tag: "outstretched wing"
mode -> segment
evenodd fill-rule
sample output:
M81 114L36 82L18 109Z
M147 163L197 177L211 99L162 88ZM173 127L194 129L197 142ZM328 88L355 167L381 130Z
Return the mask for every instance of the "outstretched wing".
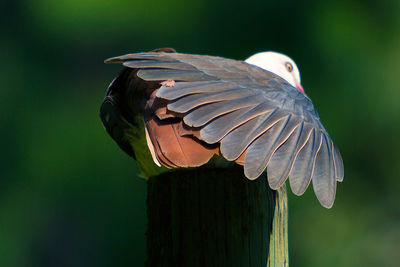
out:
M279 188L288 177L293 192L298 195L303 194L311 180L317 197L323 206L331 207L334 201L337 181L343 181L343 163L339 152L321 123L318 115L311 101L295 88L275 74L244 62L217 57L176 53L151 52L132 54L111 58L105 62L120 63L129 68L138 69L137 76L147 82L173 80L175 85L168 84L162 85L155 96L168 101L167 110L181 115L186 125L200 130L199 138L209 144L219 143L222 156L231 161L244 157L244 173L250 179L256 179L267 168L269 185L273 189Z

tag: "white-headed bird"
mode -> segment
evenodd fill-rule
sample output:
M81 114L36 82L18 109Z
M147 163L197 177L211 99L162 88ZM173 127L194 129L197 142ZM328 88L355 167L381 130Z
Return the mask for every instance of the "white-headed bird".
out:
M294 61L283 54L272 52L264 52L256 54L244 61L235 60L212 56L177 53L173 49L167 48L144 53L129 54L105 60L109 63L121 63L125 67L109 86L106 97L101 108L101 119L108 132L124 151L136 158L143 169L151 168L140 159L142 154L150 154L155 164L169 168L194 167L206 164L215 154L244 166L244 175L249 179L256 179L266 170L270 187L276 190L284 184L288 177L292 191L297 195L302 195L312 180L315 194L322 205L328 208L332 207L335 197L337 181L342 181L344 174L343 163L340 153L322 124L318 115L311 101L304 91L300 81L300 73ZM143 143L147 143L147 149Z

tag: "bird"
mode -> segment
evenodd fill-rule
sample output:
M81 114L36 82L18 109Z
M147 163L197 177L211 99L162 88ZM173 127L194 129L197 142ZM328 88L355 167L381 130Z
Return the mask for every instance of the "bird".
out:
M180 53L171 48L162 48L147 52L133 53L106 59L105 63L121 63L124 68L108 87L106 95L100 109L100 117L105 128L110 135L127 154L137 159L141 168L147 168L148 173L157 173L157 168L171 169L203 166L216 156L243 166L245 176L251 180L257 179L263 172L267 172L268 183L271 189L277 190L288 180L293 193L300 196L305 192L311 182L316 196L323 207L332 208L335 198L337 182L342 182L344 177L344 168L341 154L324 127L312 102L302 87L299 69L293 60L284 54L269 51L256 53L243 61L214 56ZM154 163L151 167L145 164L144 155L151 157Z

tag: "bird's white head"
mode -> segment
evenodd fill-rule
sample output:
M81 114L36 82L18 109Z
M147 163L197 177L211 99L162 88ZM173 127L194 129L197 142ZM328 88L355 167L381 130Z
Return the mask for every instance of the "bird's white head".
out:
M293 60L287 56L283 54L275 52L262 52L255 54L244 61L248 63L254 65L271 72L279 76L295 87L301 92L305 94L304 90L301 84L299 69L298 68Z

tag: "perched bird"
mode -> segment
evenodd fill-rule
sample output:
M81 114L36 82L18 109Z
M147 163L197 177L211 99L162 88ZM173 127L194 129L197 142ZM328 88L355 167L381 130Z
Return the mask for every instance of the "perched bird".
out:
M126 153L137 159L142 169L147 169L150 175L156 173L140 158L145 154L150 154L155 164L169 168L192 167L203 165L216 155L244 166L245 176L249 179L256 179L267 169L268 182L271 188L276 190L283 185L288 177L292 191L297 195L302 195L312 179L314 191L321 204L328 208L332 207L336 191L336 181L342 181L344 174L343 163L340 153L323 126L311 101L305 93L301 84L299 71L294 61L285 55L273 52L264 52L256 54L244 61L233 60L219 57L178 53L174 49L166 48L144 53L129 54L108 59L105 63L121 63L125 67L110 85L100 111L102 122L110 135ZM148 149L143 146L145 137Z

